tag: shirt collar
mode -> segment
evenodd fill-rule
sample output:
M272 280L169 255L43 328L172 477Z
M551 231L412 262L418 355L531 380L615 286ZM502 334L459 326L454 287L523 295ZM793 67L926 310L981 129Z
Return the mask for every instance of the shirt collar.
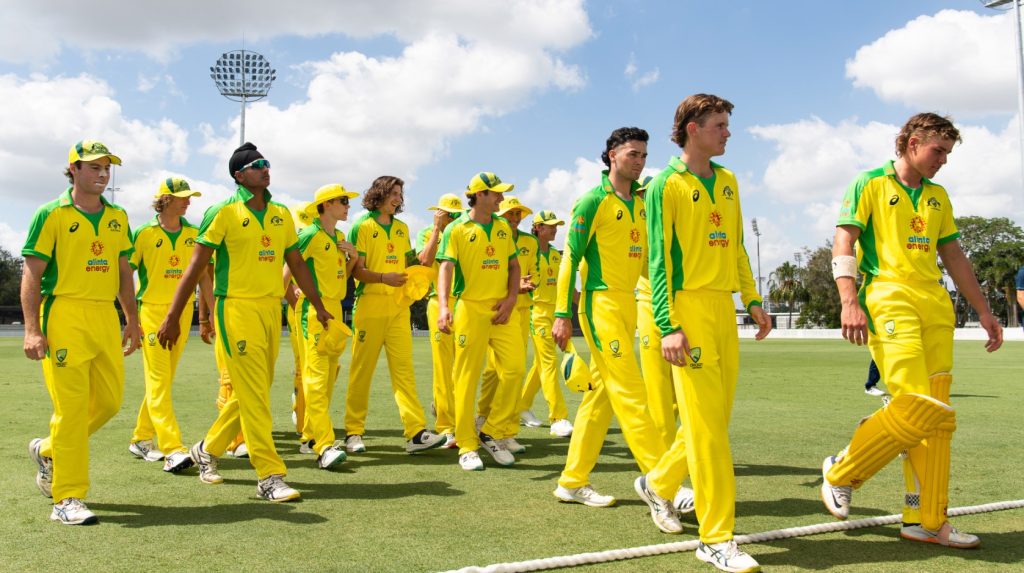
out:
M66 206L73 205L73 201L71 193L73 188L74 187L70 186L59 196L58 202L60 206ZM100 195L100 200L103 205L106 206L112 205L104 196Z

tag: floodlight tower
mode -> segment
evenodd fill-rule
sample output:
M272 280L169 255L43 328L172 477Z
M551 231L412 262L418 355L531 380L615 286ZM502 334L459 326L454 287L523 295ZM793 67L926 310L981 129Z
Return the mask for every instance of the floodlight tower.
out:
M761 273L760 257L759 240L761 235L756 218L752 218L751 223L753 232L756 236L757 252L757 268L758 272L757 283L758 295L761 296L761 284L762 280Z
M1016 53L1018 85L1018 108L1019 130L1021 153L1021 166L1022 180L1024 180L1024 34L1022 34L1021 9L1021 0L981 0L982 4L988 8L1006 10L1006 4L1013 4L1016 38Z
M256 101L267 96L272 83L276 78L276 69L270 67L269 62L259 53L242 49L224 53L210 69L211 75L221 95L232 101L241 101L240 145L245 142L245 110L247 101Z

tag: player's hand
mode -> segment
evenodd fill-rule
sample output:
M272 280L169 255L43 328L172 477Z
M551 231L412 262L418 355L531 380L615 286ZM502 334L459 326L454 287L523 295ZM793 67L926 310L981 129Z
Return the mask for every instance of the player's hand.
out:
M322 302L315 306L317 320L322 324L326 330L329 321L335 317L329 312L328 313Z
M661 341L662 355L667 361L676 366L684 366L687 360L691 355L691 351L688 339L685 333L681 329L664 336Z
M1003 330L1001 325L991 312L980 317L979 321L982 327L988 333L988 340L985 345L987 352L993 352L999 349L1003 342Z
M200 326L199 333L203 342L207 344L212 344L216 336L215 329L211 320L208 319L205 323L200 320Z
M562 351L565 351L567 344L571 338L572 334L572 326L571 319L564 317L556 317L551 328L551 334L556 343Z
M759 306L754 305L750 309L750 313L751 317L759 327L758 331L755 335L755 340L762 340L769 334L772 329L771 317Z
M855 300L849 303L843 303L841 313L841 317L842 333L843 337L853 344L860 346L866 344L868 335L867 328L867 317L857 301Z
M24 350L26 357L32 360L41 360L46 357L47 347L47 339L39 332L30 333L26 332L24 340Z
M351 260L357 257L357 252L355 246L351 243L343 239L337 242L337 246L339 250L343 253L347 260Z
M128 356L141 347L141 342L143 334L137 318L133 319L128 319L122 335L122 340L123 356Z
M443 231L449 222L453 220L448 212L441 209L436 209L434 213L433 220L434 228L439 232Z
M398 287L404 285L407 280L407 275L404 273L382 273L381 278L384 284L394 287Z
M451 311L446 305L441 305L439 311L437 322L437 326L440 331L445 334L451 334L451 329L453 318Z
M536 285L532 281L532 275L523 275L520 280L519 293L527 293L531 292L536 289Z
M517 300L517 296L514 295L501 300L491 308L496 311L492 318L491 323L495 325L504 325L508 322Z
M160 344L163 349L170 349L177 341L180 335L180 327L179 325L180 317L172 319L169 315L164 320L157 332L157 337Z

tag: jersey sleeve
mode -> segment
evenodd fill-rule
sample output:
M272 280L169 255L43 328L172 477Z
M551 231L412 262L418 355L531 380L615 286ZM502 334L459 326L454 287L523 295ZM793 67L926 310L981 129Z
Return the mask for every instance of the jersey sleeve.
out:
M575 290L576 272L586 250L591 235L594 219L601 200L592 193L588 193L579 199L574 206L571 215L571 220L565 244L565 250L559 270L557 283L555 317L571 318L572 294Z
M432 231L433 227L432 225L421 230L417 237L415 248L415 252L421 252L425 249L427 240L428 240Z
M863 231L867 226L871 216L872 203L864 193L867 183L871 180L871 176L867 171L859 175L848 187L844 196L840 213L836 226L851 225L855 226Z
M220 248L224 239L226 228L225 230L224 217L219 216L222 210L220 206L213 206L205 212L203 221L200 227L197 242L207 246L215 250Z
M948 207L944 212L939 232L939 237L937 242L940 246L950 241L957 239L961 236L955 222L952 205L947 196L946 202Z
M125 232L122 237L121 246L119 250L119 255L130 259L135 253L133 233L126 215L123 211L124 217Z
M56 228L55 217L50 217L52 210L42 206L35 214L30 225L25 245L22 250L22 256L33 256L43 260L49 262L53 254L56 242Z
M129 263L132 268L137 270L139 268L142 258L141 249L137 246L142 230L147 227L142 227L134 232L132 235L132 243L137 247L133 251L129 259Z
M298 234L297 245L300 252L304 259L308 259L307 250L312 240L316 235L316 229L312 224L302 229Z
M670 279L672 275L674 261L669 249L675 242L675 223L674 218L677 211L676 201L678 193L671 192L666 193L667 176L659 176L649 184L645 200L647 212L648 238L649 243L648 256L648 272L653 316L655 324L663 336L681 328L678 324L672 324L671 307L673 294Z
M737 204L737 226L736 233L740 240L737 250L737 270L740 286L741 303L749 313L751 306L761 306L762 302L761 298L757 291L755 280L752 273L749 256L745 246L744 228L742 212L739 204ZM740 200L737 193L737 201Z
M453 229L457 226L453 223L447 226L443 232L436 259L457 262L458 258L458 247L457 242L453 236Z
M362 219L350 228L348 238L349 242L353 244L355 247L359 256L365 257L368 250L368 233L360 233L363 221Z

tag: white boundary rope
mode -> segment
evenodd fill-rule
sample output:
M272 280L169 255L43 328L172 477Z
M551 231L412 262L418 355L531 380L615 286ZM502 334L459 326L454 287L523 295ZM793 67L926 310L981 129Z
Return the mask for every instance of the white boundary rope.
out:
M516 562L494 564L482 567L470 566L445 573L516 573L568 567L679 552L693 551L697 548L698 540L689 540L681 542L677 542L545 558ZM794 527L758 533L735 536L736 544L758 543L768 541L900 523L902 517L899 513L893 515ZM1013 509L1024 508L1024 499L948 509L948 516L959 516Z

